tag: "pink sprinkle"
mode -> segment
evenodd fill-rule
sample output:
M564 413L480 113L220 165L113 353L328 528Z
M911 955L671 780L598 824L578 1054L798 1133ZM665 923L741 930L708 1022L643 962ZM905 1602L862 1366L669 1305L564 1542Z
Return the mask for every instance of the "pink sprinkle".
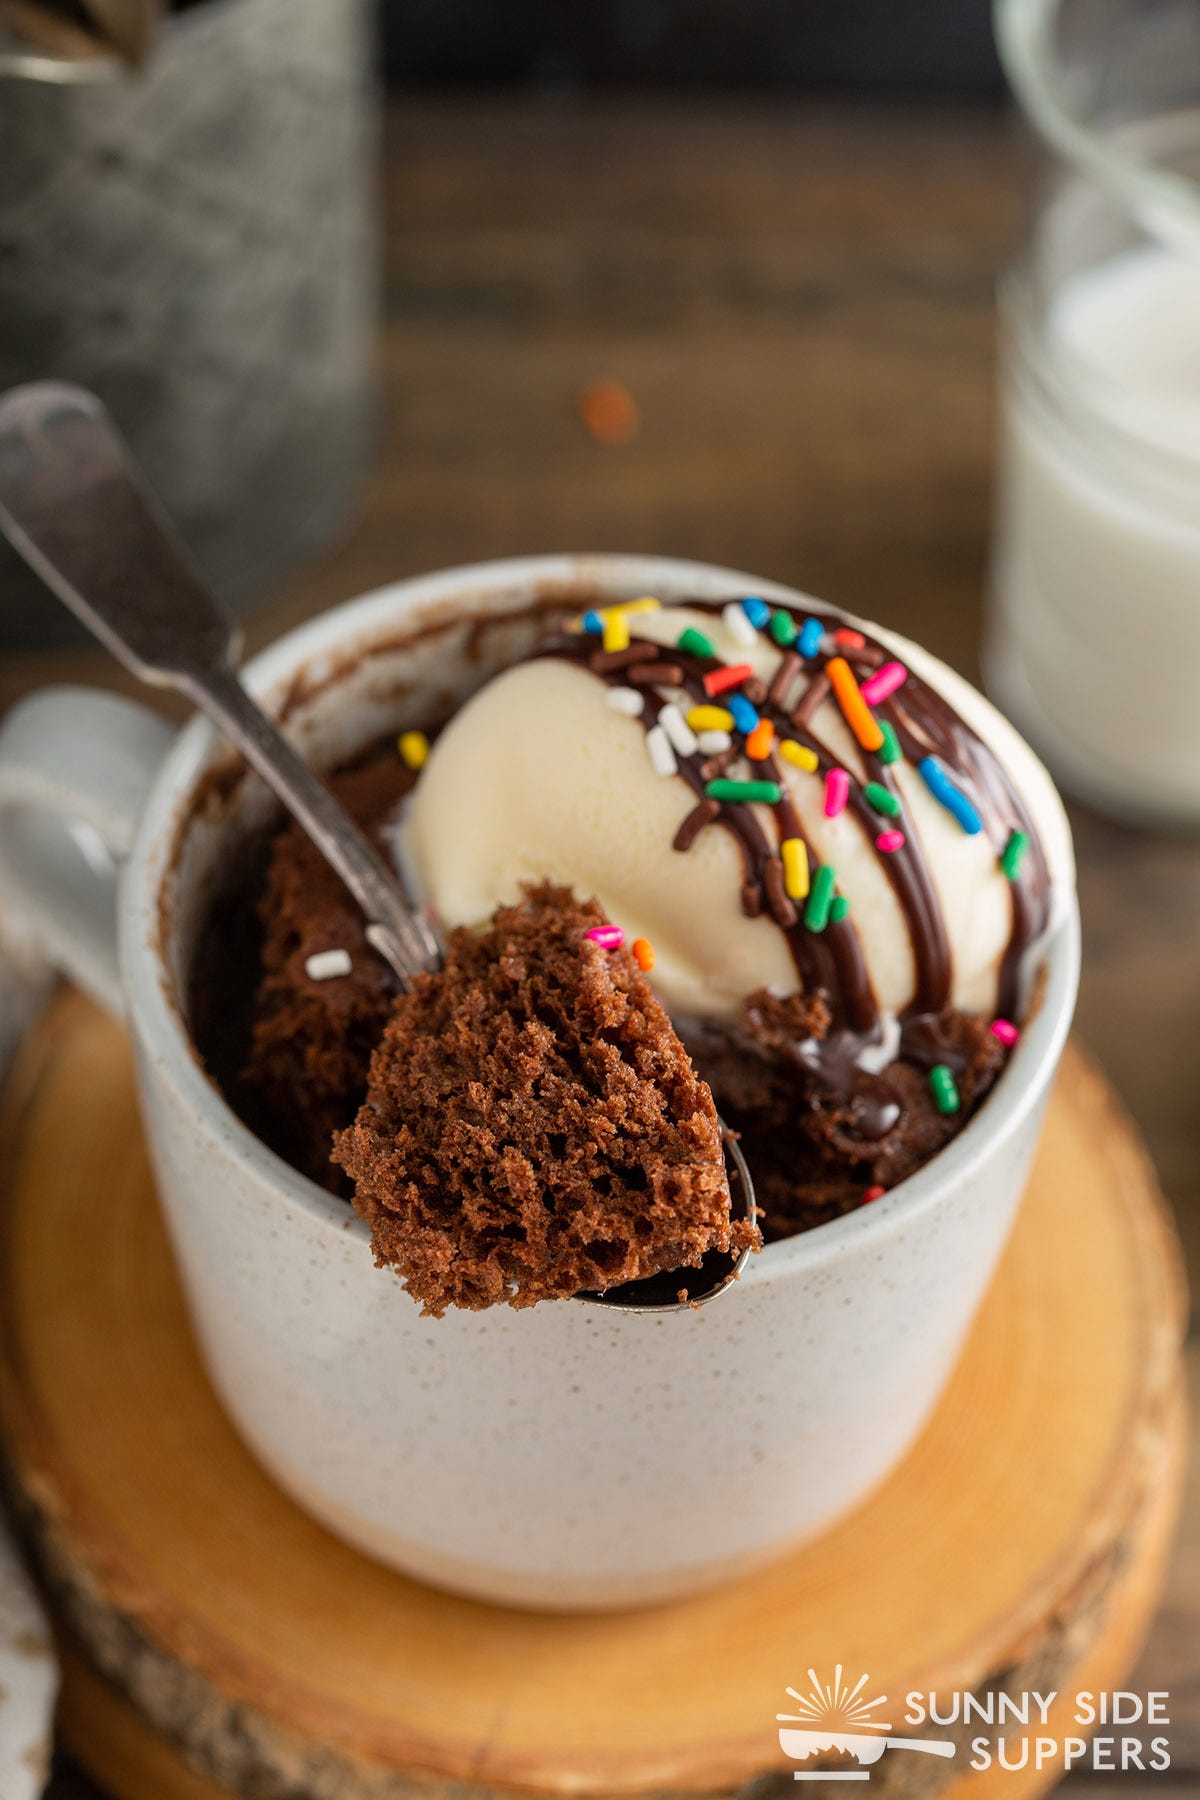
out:
M1018 1028L1009 1020L998 1017L992 1023L990 1028L993 1036L1005 1046L1010 1048L1016 1044L1020 1035Z
M625 934L621 927L609 924L591 928L585 934L587 938L597 943L601 948L611 951L619 948L624 944Z
M848 774L844 769L836 768L829 771L826 777L824 809L825 815L831 819L840 815L847 805L850 783Z
M891 661L882 665L879 670L860 684L860 691L864 700L871 706L879 704L903 685L907 678L907 668L897 661Z
M875 840L876 846L881 852L888 853L897 851L903 848L906 840L903 832L898 829L889 829L880 833Z

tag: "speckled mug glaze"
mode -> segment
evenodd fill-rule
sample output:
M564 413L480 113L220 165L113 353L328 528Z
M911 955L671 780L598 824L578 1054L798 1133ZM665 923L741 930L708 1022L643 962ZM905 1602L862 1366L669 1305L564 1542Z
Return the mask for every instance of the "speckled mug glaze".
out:
M866 1495L910 1445L939 1397L1009 1232L1072 1011L1079 965L1069 830L1051 783L1007 725L976 693L917 649L880 632L1005 756L1015 757L1057 881L1041 1004L983 1110L928 1167L869 1207L763 1251L728 1297L697 1313L629 1316L577 1301L426 1320L394 1277L374 1269L363 1224L259 1143L232 1113L196 1061L176 998L215 866L267 804L257 783L203 781L227 755L203 722L190 723L155 767L163 733L127 702L51 693L24 703L0 735L0 874L16 906L35 913L58 959L130 1022L157 1182L206 1366L230 1416L257 1456L302 1506L363 1551L432 1583L497 1602L550 1608L609 1607L660 1600L717 1582L818 1530ZM555 557L487 564L402 583L328 613L256 658L246 675L316 762L329 765L393 728L430 720L529 641L531 602L569 594L707 596L750 591L802 603L793 591L712 567L642 557ZM47 834L66 817L91 830L90 890L81 894ZM108 947L97 833L121 859L118 976Z

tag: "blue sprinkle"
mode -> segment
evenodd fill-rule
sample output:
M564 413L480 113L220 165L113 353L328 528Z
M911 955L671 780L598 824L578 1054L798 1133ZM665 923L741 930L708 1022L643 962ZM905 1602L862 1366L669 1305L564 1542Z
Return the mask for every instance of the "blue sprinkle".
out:
M733 694L725 699L725 703L734 720L737 730L748 736L759 723L759 714L753 705L741 694Z
M931 793L956 819L968 835L978 834L982 829L982 819L973 804L951 779L937 757L930 755L918 761L918 769Z
M824 633L821 621L810 617L803 623L796 646L802 656L811 659L820 652Z
M764 600L756 596L748 596L742 599L741 604L743 610L753 626L757 629L761 629L767 623L770 616L770 608Z
M603 633L603 621L599 613L594 610L589 610L583 615L582 626L583 633Z

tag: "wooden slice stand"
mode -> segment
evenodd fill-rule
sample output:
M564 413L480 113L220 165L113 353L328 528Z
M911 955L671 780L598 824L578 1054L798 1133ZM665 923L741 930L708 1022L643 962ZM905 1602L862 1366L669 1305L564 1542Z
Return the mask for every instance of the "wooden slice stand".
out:
M306 1518L260 1471L223 1417L199 1364L158 1216L138 1127L128 1047L121 1032L75 994L61 997L28 1045L6 1099L0 1234L0 1419L14 1499L57 1605L67 1651L62 1723L77 1753L121 1800L213 1800L221 1793L338 1800L727 1793L758 1777L779 1794L795 1791L774 1728L788 1685L808 1687L807 1670L869 1672L872 1692L1058 1689L1060 1735L1077 1691L1120 1684L1152 1613L1178 1500L1184 1436L1179 1355L1184 1303L1177 1247L1147 1164L1109 1089L1076 1051L1065 1062L1034 1177L1009 1250L947 1395L914 1451L874 1496L820 1539L746 1580L691 1601L624 1615L563 1617L505 1611L442 1595L375 1566ZM972 1774L965 1742L954 1761L893 1750L871 1771L875 1791L1021 1800L1048 1787L1057 1770Z

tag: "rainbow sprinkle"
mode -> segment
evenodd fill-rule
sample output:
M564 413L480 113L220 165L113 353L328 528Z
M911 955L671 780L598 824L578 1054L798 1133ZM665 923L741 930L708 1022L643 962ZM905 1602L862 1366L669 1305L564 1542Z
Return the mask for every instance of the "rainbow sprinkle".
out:
M820 651L824 634L820 620L813 618L807 618L800 630L797 647L801 655L807 659L815 657Z
M955 1078L949 1066L945 1064L939 1064L931 1068L928 1075L928 1082L935 1106L940 1114L947 1115L957 1113L961 1107L961 1099Z
M882 1185L874 1184L866 1189L862 1197L862 1203L865 1204L871 1203L883 1197L887 1190Z
M718 778L706 783L705 793L708 798L723 802L759 802L771 805L778 804L781 797L781 788L777 782L766 780L739 780Z
M702 684L707 695L711 698L741 686L754 672L749 662L725 666L708 672L702 677Z
M1002 1044L1009 1048L1013 1047L1019 1040L1020 1033L1016 1025L1004 1018L998 1017L992 1021L990 1028L992 1035Z
M819 759L816 753L807 747L792 739L783 739L779 745L779 754L789 763L807 772L815 772L819 765Z
M833 642L846 648L861 649L865 646L865 639L862 633L852 628L838 628L833 635Z
M606 703L610 709L632 718L640 717L645 707L645 695L637 690L626 687L609 687L606 693Z
M584 936L609 952L618 949L624 944L625 936L623 929L618 925L607 924L588 929Z
M806 928L817 933L823 932L830 921L836 883L836 873L830 865L820 865L812 878L811 887L803 917Z
M900 688L907 679L908 672L904 665L897 661L891 661L884 664L861 685L862 696L869 706L876 706Z
M879 761L885 765L890 765L902 760L903 754L895 729L887 720L878 721L883 738L883 742L878 752Z
M779 647L785 649L790 648L796 641L799 630L791 614L781 609L772 614L769 627L770 636Z
M716 655L715 649L710 639L694 627L689 626L680 635L676 641L676 646L679 650L702 658L711 659Z
M877 812L892 819L900 815L901 808L899 799L887 788L880 783L870 782L863 787L863 798Z
M430 750L429 740L425 733L417 730L403 732L398 740L398 747L402 760L411 771L416 772L423 768L428 758Z
M810 887L809 865L807 846L802 838L791 837L781 840L780 853L783 871L785 891L788 897L794 901L806 898Z
M754 706L743 695L735 694L729 699L729 709L736 729L748 736L754 732L760 721L760 715Z
M840 815L847 805L850 789L850 779L847 771L841 768L833 768L826 774L825 785L824 813L827 817L834 818Z
M757 596L746 596L741 600L740 605L750 623L756 630L762 628L767 622L770 615L770 608L764 600Z
M879 725L866 705L853 672L843 657L836 656L827 661L826 668L833 690L846 721L863 750L876 751L883 745L883 735Z
M879 833L875 840L876 848L883 853L893 853L903 848L906 840L903 831L893 828Z
M982 831L982 819L973 804L951 778L937 757L930 755L919 760L918 769L930 792L959 823L968 835L975 835Z
M687 724L696 732L711 730L730 731L734 723L733 714L725 708L714 706L697 705L690 708L686 715Z
M649 941L642 936L634 940L631 946L631 951L637 965L642 972L649 972L655 966L655 953Z
M631 637L628 619L624 612L609 610L603 617L602 633L604 650L608 652L626 650L630 646Z
M305 973L311 980L320 981L350 975L352 968L350 953L341 947L311 954L305 961Z
M702 755L706 757L722 754L732 748L733 740L729 732L717 729L711 729L697 733L697 746Z
M602 632L604 622L601 613L592 609L584 613L580 622L581 631L588 634L598 634Z
M763 761L769 756L774 742L775 729L771 719L760 719L746 739L745 749L747 757L754 761Z
M678 766L675 752L663 727L656 724L646 734L646 745L652 767L657 774L664 777L675 775Z
M661 707L658 716L658 724L665 732L676 754L685 757L695 754L698 747L697 737L676 705L668 703Z
M1026 832L1014 829L1009 836L1000 860L1003 873L1010 882L1016 882L1019 878L1022 864L1030 846L1030 838Z
M745 647L752 647L757 641L757 632L753 623L747 612L745 602L730 602L722 610L722 621L728 634L739 644Z
M837 894L831 902L829 917L830 923L837 924L841 922L848 916L850 909L850 901L845 895Z

